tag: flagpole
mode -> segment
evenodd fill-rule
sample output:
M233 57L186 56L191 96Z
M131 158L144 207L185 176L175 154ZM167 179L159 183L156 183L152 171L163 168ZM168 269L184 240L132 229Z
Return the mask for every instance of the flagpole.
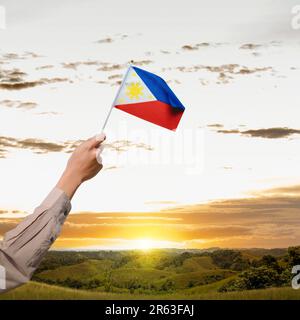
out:
M103 132L107 124L112 111L114 106L115 106L116 101L119 95L119 94L124 86L125 82L126 79L128 74L131 67L131 64L130 64L123 78L120 86L116 95L110 108L103 125L101 131L102 132Z

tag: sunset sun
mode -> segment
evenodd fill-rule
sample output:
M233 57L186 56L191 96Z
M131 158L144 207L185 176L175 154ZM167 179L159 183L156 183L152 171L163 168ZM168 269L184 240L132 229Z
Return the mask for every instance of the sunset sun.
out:
M136 242L136 248L142 250L148 250L152 249L155 245L154 241L150 239L138 239Z

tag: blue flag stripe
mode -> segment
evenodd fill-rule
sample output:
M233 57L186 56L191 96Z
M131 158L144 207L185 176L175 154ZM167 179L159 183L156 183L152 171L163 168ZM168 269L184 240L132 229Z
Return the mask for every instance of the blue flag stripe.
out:
M164 80L158 76L152 73L146 71L137 67L133 67L133 68L141 79L143 80L146 85L158 101L160 101L170 105L171 106L175 108L177 108L183 111L185 110L185 108Z

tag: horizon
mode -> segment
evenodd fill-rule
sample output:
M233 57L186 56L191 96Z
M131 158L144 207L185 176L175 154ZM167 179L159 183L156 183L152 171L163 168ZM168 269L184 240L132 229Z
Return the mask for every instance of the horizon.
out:
M146 253L144 254L150 253L153 251L165 250L182 251L204 251L225 250L237 250L235 251L242 250L269 250L267 251L276 250L289 250L287 249L291 247L277 247L271 248L257 247L253 247L245 248L241 247L231 248L213 247L209 248L163 248L135 249L103 249L99 248L98 250L89 249L73 248L62 248L58 249L52 248L48 251L51 252L99 252L103 251L107 252L114 251L124 252L133 251L140 251ZM300 245L296 245L293 247L299 247Z

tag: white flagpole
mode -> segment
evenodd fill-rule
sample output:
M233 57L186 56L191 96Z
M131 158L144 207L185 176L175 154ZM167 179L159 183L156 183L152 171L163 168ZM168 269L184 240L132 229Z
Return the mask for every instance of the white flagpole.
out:
M130 68L131 68L131 64L130 64L122 80L121 84L117 93L110 108L106 118L102 127L101 132L103 132L106 126L112 111L114 106L115 106L116 101L125 83L125 81L129 72Z

